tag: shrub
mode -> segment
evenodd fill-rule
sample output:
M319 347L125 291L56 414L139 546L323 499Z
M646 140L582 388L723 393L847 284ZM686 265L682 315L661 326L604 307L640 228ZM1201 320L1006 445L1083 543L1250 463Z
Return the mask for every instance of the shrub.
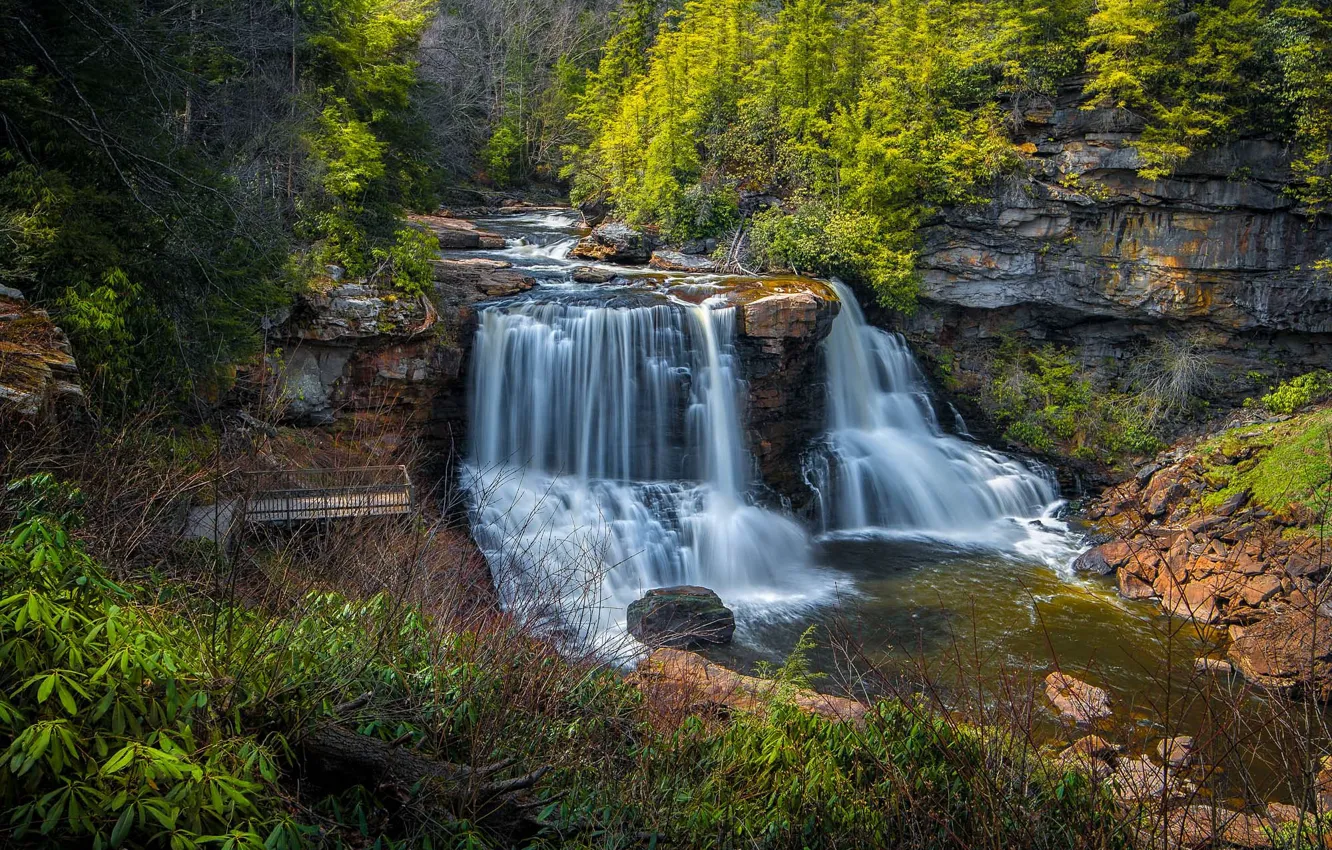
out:
M1262 404L1271 413L1289 415L1304 407L1323 400L1332 395L1332 372L1318 370L1283 382L1274 389L1262 397Z
M883 305L906 312L913 310L918 292L918 280L915 267L916 255L911 239L884 233L883 222L869 214L836 209L824 203L811 201L798 204L791 213L775 208L756 215L753 220L752 249L760 264L769 268L787 268L799 273L843 277L868 284L877 294Z

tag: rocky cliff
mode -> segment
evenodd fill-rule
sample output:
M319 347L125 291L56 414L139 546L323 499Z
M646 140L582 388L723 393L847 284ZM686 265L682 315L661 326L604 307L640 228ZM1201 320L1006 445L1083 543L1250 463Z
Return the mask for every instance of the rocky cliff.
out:
M78 369L67 338L63 331L53 323L45 311L32 307L18 290L0 285L0 425L18 423L34 424L53 416L60 416L80 407L83 400Z
M1332 255L1332 221L1301 209L1289 191L1295 183L1288 147L1262 139L1239 141L1192 157L1167 179L1147 180L1136 173L1142 162L1131 144L1143 129L1141 118L1125 110L1082 109L1075 80L1061 97L1016 112L1024 168L998 182L987 205L946 209L923 229L921 309L898 325L924 354L949 357L959 370L983 375L1001 336L1068 345L1083 365L1108 382L1124 379L1135 354L1163 336L1189 334L1200 340L1216 366L1215 399L1234 403L1253 391L1254 372L1269 377L1306 371L1332 361L1332 274L1315 266Z

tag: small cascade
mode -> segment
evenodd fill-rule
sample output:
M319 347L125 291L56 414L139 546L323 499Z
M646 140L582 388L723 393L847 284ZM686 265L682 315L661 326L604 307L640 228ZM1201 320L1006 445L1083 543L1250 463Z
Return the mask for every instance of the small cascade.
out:
M843 306L824 345L827 362L829 428L824 445L812 453L805 472L819 496L822 526L829 532L874 529L966 538L983 543L988 536L1002 537L1014 518L1039 518L1058 497L1054 482L1011 458L942 432L918 366L903 338L868 325L851 289L839 281L832 282Z
M606 637L622 629L625 606L651 587L703 583L737 606L796 599L804 595L808 543L806 533L789 519L748 503L752 461L744 444L739 402L743 389L733 357L735 308L684 305L661 297L630 293L555 291L496 305L482 311L473 357L471 412L472 454L462 480L470 496L474 535L486 554L507 607L526 616L559 625L575 637Z

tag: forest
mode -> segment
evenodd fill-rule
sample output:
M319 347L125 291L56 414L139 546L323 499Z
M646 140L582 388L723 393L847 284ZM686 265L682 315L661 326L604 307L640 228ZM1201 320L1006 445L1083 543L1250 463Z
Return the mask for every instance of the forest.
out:
M0 0L0 767L0 848L405 848L1315 848L1332 834L1328 518L1332 513L1332 230L1332 6L1322 0ZM751 668L726 695L667 687L678 659L634 671L544 622L560 601L550 585L506 598L475 490L478 407L491 397L495 438L549 427L586 455L611 425L557 432L558 393L580 392L589 412L622 380L616 411L640 412L675 391L686 400L611 452L610 466L660 438L674 474L585 473L570 497L557 489L571 470L516 466L487 484L503 494L514 479L619 528L668 515L674 544L717 516L769 546L838 554L863 570L946 554L992 572L1021 561L1005 635L1055 632L1041 614L1064 600L1069 621L1095 609L1164 644L1163 657L1129 659L1150 695L1100 724L1050 715L1050 679L1000 644L884 645L914 662L891 670L866 648L860 622L800 605L773 617L781 643L716 662ZM798 458L770 445L836 418L831 345L866 339L855 395L878 404L877 434L907 432L984 483L933 494L945 508L1036 491L1043 501L986 517L1033 535L993 555L964 534L934 539L909 526L841 540L810 518L827 509L816 452L838 445L831 425ZM287 528L243 543L181 538L202 506L217 515L234 482L295 467L383 467L411 472L411 515ZM1026 300L995 283L1008 259L993 216L1071 207L1061 230L1022 232L1024 261L1071 277L1120 276L1093 312L1082 289ZM9 411L28 348L47 346L77 363L77 412ZM591 380L537 386L530 411L519 383L478 391L489 366L586 369ZM943 609L942 591L907 616L963 634L979 609L1010 604L976 583L968 612ZM1234 661L1245 631L1305 641L1268 664ZM635 264L589 253L604 226L648 244ZM681 285L651 248L741 282ZM1146 232L1186 245L1151 267L1141 298L1129 272L1163 253ZM832 692L858 700L854 719L810 707ZM1021 548L1060 535L1057 570ZM657 543L637 540L597 569L610 573ZM333 383L328 421L297 415ZM1091 148L1111 151L1114 167L1068 167ZM981 233L977 256L951 260L960 233ZM1093 255L1093 231L1115 229L1114 255ZM1181 729L1207 753L1171 761ZM527 527L560 521L514 497ZM730 473L738 481L724 510L709 488ZM448 237L504 244L463 257ZM1227 246L1206 227L1246 215ZM1113 643L1096 621L1076 634L1089 646ZM647 364L602 372L595 353ZM286 381L307 342L314 366ZM762 478L779 461L786 484Z

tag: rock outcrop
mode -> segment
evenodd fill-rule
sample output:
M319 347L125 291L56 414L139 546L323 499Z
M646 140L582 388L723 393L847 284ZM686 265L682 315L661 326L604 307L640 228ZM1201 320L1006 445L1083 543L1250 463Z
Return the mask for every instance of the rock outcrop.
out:
M1137 174L1142 162L1132 145L1144 127L1139 116L1125 110L1081 109L1081 81L1071 81L1059 98L1023 109L1018 137L1026 158L1022 172L999 179L988 205L947 208L922 230L921 306L898 326L927 358L948 362L955 380L985 380L1001 337L1069 345L1085 368L1108 381L1128 375L1134 355L1165 335L1188 333L1200 341L1222 378L1210 389L1217 399L1237 404L1250 390L1247 373L1304 372L1332 361L1332 286L1314 264L1332 253L1332 218L1307 214L1287 190L1296 183L1288 147L1266 140L1239 141L1190 157L1171 177L1152 181Z
M1089 516L1117 538L1095 548L1083 558L1102 560L1114 568L1123 597L1157 601L1168 614L1228 631L1227 659L1199 659L1200 669L1223 676L1232 669L1260 687L1306 693L1322 699L1332 698L1332 600L1326 597L1324 584L1332 559L1317 531L1320 521L1310 505L1321 505L1329 486L1319 456L1332 434L1332 408L1240 426L1163 455L1131 479L1107 491L1090 507Z
M33 423L51 416L59 417L81 407L83 399L78 369L66 335L52 321L47 313L30 305L19 290L0 285L0 422L7 420Z
M821 342L826 337L841 306L832 290L815 281L765 281L736 295L741 302L736 344L748 388L749 445L755 455L764 483L801 510L812 498L801 471L801 453L820 436L825 426L826 378Z
M330 423L340 416L381 419L418 430L442 449L462 445L466 426L466 362L476 328L476 302L522 293L536 284L533 279L510 268L508 263L481 258L437 259L433 265L434 288L427 296L417 298L362 282L325 281L323 287L300 298L290 315L273 333L273 350L264 369L274 378L278 400L288 419L309 423ZM467 231L451 224L438 224L440 231Z
M621 222L607 222L596 227L591 234L580 241L571 252L572 257L589 260L631 265L648 264L656 241L652 235L632 228Z
M691 273L712 273L718 270L717 264L708 257L675 251L658 250L653 252L648 264L652 268L665 271L671 271Z

